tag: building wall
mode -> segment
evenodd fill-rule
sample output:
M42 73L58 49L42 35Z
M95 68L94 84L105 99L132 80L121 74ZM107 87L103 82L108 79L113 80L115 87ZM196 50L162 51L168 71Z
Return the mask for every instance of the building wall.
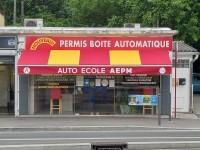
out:
M192 83L190 81L191 74L190 73L190 68L176 68L176 80L179 81L179 78L185 78L186 80L186 84L184 85L177 85L176 88L176 100L175 97L175 86L173 84L173 80L175 77L175 68L173 68L172 71L172 81L171 85L172 93L172 111L174 111L175 105L175 100L176 102L176 112L189 112L190 106L190 87ZM192 60L192 56L178 56L178 59L189 59L191 63Z

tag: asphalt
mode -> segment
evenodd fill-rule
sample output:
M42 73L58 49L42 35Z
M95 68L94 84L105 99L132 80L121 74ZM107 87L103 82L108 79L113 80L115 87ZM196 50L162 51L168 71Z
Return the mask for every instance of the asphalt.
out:
M102 116L98 115L90 116L65 116L61 115L31 116L23 116L17 117L5 115L0 115L0 132L9 131L17 131L21 132L26 131L98 131L135 130L141 130L150 129L154 130L161 129L167 129L174 130L172 129L189 130L200 130L200 119L194 114L176 113L176 118L172 117L170 121L169 116L161 116L161 119L159 120L157 115L143 115L131 116L127 115L109 116ZM70 144L53 144L19 145L1 145L0 150L64 150L68 149L73 150L92 150L92 143L74 143ZM151 149L186 149L184 148L197 150L200 146L200 141L180 142L175 142L137 142L127 143L128 147L128 150ZM160 125L158 124L160 120Z
M92 130L96 131L101 130L128 130L137 128L138 129L152 128L155 129L163 128L169 129L167 128L174 129L200 129L200 119L194 114L190 113L184 114L186 113L177 113L175 119L172 115L171 121L168 116L161 116L161 119L159 120L157 115L140 115L132 116L128 115L106 116L95 115L91 116L69 116L57 115L35 116L22 116L18 117L10 116L0 116L0 131L17 130L25 131L28 130L28 131L33 130L33 131L40 130L66 130L70 130L74 131L79 130L89 131Z

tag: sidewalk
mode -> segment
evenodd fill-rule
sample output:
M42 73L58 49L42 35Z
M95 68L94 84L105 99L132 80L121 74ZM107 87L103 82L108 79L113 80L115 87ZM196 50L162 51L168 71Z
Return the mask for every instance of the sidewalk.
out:
M117 130L146 129L150 129L148 128L155 129L200 129L200 119L194 114L185 114L181 113L177 114L177 118L172 118L170 122L168 116L161 117L161 126L158 125L158 116L142 116L144 115L138 116L120 116L122 115L116 116L62 116L58 115L46 116L26 116L22 117L6 116L0 116L0 131L29 130L27 131L34 130L32 131L41 130L68 130L73 131L82 130L86 131L91 130Z

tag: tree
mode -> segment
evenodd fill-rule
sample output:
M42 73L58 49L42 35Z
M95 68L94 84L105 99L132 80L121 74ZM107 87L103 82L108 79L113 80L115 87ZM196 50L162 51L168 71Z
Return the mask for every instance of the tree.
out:
M135 16L134 21L139 21L144 26L149 27L153 26L154 27L158 26L161 27L169 27L174 30L178 30L180 32L175 37L176 40L180 40L184 41L190 45L194 45L195 43L199 41L200 37L199 38L200 28L200 14L199 10L200 6L200 2L197 0L190 1L184 0L170 0L166 1L160 0L134 0L134 4L132 9L134 10L133 16Z
M107 26L108 17L109 18L111 18L111 16L115 16L114 15L117 10L117 8L112 6L112 1L108 0L92 0L94 1L88 0L70 0L69 3L69 8L71 25L73 26L77 26L94 27Z
M5 23L8 25L12 25L13 23L13 11L14 5L13 1L9 0L3 0L5 1L1 1L0 10L4 13L5 17Z
M68 26L69 23L67 19L65 18L68 18L68 13L67 8L68 0L24 0L24 12L25 18L43 18L44 20L44 26ZM6 23L6 25L12 25L13 21L13 11L14 5L13 0L3 0L5 1L1 2L0 9L1 10L5 13ZM20 26L21 20L21 1L23 0L17 0L17 14L16 12L17 20L17 25Z
M25 18L43 18L44 22L44 26L50 26L55 27L57 26L64 27L69 25L68 18L67 6L68 2L67 0L25 0Z

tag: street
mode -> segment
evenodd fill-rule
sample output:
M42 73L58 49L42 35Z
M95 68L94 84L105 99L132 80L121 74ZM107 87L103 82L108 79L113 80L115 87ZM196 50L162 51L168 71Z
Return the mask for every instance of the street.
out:
M156 144L157 148L163 149L173 147L174 148L198 148L200 145L200 130L183 130L159 129L151 130L153 129L148 129L144 130L132 130L110 131L31 131L11 132L5 131L7 132L0 132L0 149L4 149L11 148L15 149L19 148L19 149L23 148L27 149L31 147L39 149L45 149L49 146L53 149L62 149L64 145L65 149L69 149L65 147L71 146L75 149L79 149L82 144L81 149L90 149L92 143L104 142L115 143L124 142L128 143L130 150L132 146L132 148L137 149L145 149L146 145ZM170 147L166 145L170 143ZM140 147L136 146L140 144ZM149 147L146 149L151 149Z

